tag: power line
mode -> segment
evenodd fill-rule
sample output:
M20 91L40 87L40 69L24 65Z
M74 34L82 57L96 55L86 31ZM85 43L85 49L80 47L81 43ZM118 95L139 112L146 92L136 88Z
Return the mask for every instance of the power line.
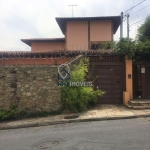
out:
M130 21L133 22L136 18L134 17L139 17L139 14L136 14L139 12L150 6L150 4L137 11L130 15L131 16L133 17L130 17Z
M122 14L121 18L120 32L120 38L124 37L123 36L122 27L121 26L123 26L123 22L126 20L124 18L128 19L127 20L127 36L129 40L129 36L130 26L131 26L139 22L140 22L145 19L145 18L141 20L130 25L129 24L129 17L131 16L128 14L132 12L130 11L134 10L132 9L136 7L145 1L145 0L142 1L134 6L134 0L133 1L133 7L132 7L124 12L125 15L124 16L122 11L121 15ZM132 14L134 14L138 12L138 11L134 13ZM144 9L143 7L141 10ZM134 18L136 16L135 14ZM150 5L146 6L147 7ZM128 12L129 10L130 12ZM133 18L132 20L134 20Z
M129 26L131 26L142 21L146 19L146 18L143 19L134 23Z
M134 13L135 14L140 11L149 6L150 6L150 4L137 11L130 15L131 17Z
M133 16L129 19L134 19L134 18L139 16L139 14L137 14Z
M130 14L133 9L130 9L132 10L128 13ZM133 8L134 6L134 0L133 1Z
M139 5L145 1L146 0L143 0L143 1L132 7L126 11L123 13L125 13Z
M123 22L126 21L126 16L128 15L123 16L122 22L123 20Z
M135 17L131 17L130 20L130 24L134 22L138 19L140 15L138 14L136 15L133 16Z

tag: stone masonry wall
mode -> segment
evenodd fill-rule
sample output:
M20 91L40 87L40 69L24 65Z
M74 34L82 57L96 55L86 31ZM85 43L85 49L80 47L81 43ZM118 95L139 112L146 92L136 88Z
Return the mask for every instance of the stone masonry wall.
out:
M55 66L44 66L40 65L42 66L0 66L0 108L7 109L9 109L10 105L13 104L17 104L18 108L18 111L26 111L31 112L48 111L57 110L61 107L60 94L60 90L57 84L57 67Z
M58 66L48 65L19 65L13 66L7 65L3 65L5 66L0 66L0 108L8 110L7 109L13 104L17 105L18 112L23 111L31 112L52 111L56 111L60 109L61 107L61 99L60 94L61 90L58 86ZM80 55L71 60L67 63L69 66L71 71L75 68L75 67L80 61L83 57Z

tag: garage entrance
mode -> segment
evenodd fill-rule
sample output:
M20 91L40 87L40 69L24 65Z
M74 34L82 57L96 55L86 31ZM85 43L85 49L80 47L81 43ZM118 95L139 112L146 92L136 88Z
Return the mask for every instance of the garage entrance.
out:
M124 78L124 57L120 56L103 56L103 59L98 61L98 59L90 58L90 63L92 67L93 64L93 68L91 72L92 77L93 81L95 78L94 87L99 89L105 91L106 93L103 97L99 97L98 99L100 104L122 104L123 102ZM106 61L107 59L107 63Z

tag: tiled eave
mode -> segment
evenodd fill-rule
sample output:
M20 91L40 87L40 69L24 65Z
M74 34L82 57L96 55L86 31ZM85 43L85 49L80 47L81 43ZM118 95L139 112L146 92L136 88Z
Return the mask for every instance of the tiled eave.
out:
M69 21L93 21L97 20L95 21L102 20L111 20L113 22L114 28L113 33L115 34L121 22L121 16L98 16L96 17L56 17L56 20L63 34L65 35L66 29L66 23Z
M65 42L65 38L32 38L30 39L21 39L21 41L30 46L31 46L31 43L34 42Z
M91 56L106 55L116 55L117 53L111 50L95 50L81 51L83 50L79 51L64 51L60 50L62 51L55 51L39 52L30 52L32 51L28 52L0 52L0 58L42 58L49 57L47 58L58 57L72 57L82 54L87 56Z

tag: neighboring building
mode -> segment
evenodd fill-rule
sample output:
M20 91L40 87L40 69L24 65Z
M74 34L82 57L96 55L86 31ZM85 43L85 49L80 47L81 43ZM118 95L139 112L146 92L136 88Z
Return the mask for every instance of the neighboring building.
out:
M31 46L31 51L36 52L34 51L39 51L68 50L79 50L83 49L88 50L92 49L93 45L97 44L97 45L103 42L113 41L113 36L116 32L119 26L121 21L121 17L119 16L108 16L106 17L86 17L60 18L56 18L56 20L61 30L65 37L63 38L54 38L28 39L24 39L20 40L22 41L28 45Z
M34 52L40 51L42 52L49 51L53 51L56 50L54 51L62 50L60 51L64 50L65 44L65 38L38 38L36 39L22 39L22 41L31 47L31 51Z

